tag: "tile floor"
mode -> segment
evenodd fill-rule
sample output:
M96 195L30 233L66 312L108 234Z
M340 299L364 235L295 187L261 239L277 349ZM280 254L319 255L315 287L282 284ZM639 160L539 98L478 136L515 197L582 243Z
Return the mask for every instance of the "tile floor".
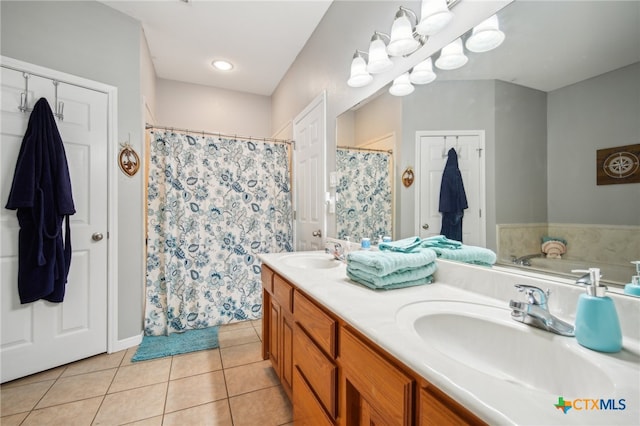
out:
M261 321L249 321L221 326L219 333L220 348L135 363L130 362L136 348L111 354L103 354L0 385L0 422L1 426L62 425L132 425L149 426L172 425L205 425L262 426L293 425L291 405L268 361L261 360Z

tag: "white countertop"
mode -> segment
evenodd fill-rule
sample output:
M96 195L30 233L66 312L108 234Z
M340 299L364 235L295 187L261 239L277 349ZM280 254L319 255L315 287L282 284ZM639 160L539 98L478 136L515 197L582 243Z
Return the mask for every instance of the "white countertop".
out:
M373 291L346 278L346 265L337 261L338 267L312 270L290 266L281 259L293 253L259 254L260 260L416 372L485 421L491 424L633 424L640 425L640 351L637 344L638 330L633 330L631 339L624 330L626 324L640 328L639 315L635 312L630 315L622 315L621 322L625 338L623 351L617 354L604 354L581 347L574 338L563 337L515 322L527 333L541 333L544 338L554 340L583 357L609 375L612 386L594 394L594 388L586 395L553 393L494 376L459 363L426 344L412 328L402 326L397 319L399 310L408 305L424 301L445 300L465 301L505 307L505 315L509 315L508 300L514 297L513 284L527 282L527 278L501 271L453 262L440 261L434 284L387 291ZM625 410L578 410L579 406L564 413L554 407L561 395L566 400L591 399L615 399L618 408L620 399L624 399ZM550 312L573 324L571 309L576 305L559 306L553 297L550 301ZM640 305L640 300L622 300L623 308L636 310ZM549 366L523 364L521 368L542 371ZM543 282L553 289L555 284ZM590 375L590 371L584 371L585 378ZM514 350L505 346L504 351ZM478 286L478 292L471 289Z

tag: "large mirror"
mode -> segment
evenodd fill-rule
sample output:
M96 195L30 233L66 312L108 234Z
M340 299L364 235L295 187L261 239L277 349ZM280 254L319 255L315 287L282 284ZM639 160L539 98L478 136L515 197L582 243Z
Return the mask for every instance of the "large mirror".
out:
M395 239L420 234L415 187L404 188L401 173L416 164L416 131L483 130L483 151L484 245L497 252L500 265L572 276L571 269L601 266L604 281L616 285L628 283L635 272L631 260L640 260L640 183L597 184L598 151L640 144L640 1L534 1L518 0L498 12L501 29L507 34L504 43L494 51L477 54L466 52L469 60L465 67L450 71L435 70L438 78L431 84L417 86L412 94L400 98L389 95L386 88L337 118L337 153L350 146L392 152L391 194L392 204L391 234ZM546 237L563 243L565 252L557 259L547 259L541 249ZM374 237L381 231L366 228L360 234L344 230L336 219L335 237L349 232L353 242L363 236ZM336 176L344 175L347 171L337 166Z

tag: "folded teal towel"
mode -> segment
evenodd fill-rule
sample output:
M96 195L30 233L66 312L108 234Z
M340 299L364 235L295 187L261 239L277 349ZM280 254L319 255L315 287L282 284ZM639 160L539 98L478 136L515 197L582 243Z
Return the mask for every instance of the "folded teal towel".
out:
M362 278L376 286L381 287L393 284L397 284L409 281L413 281L431 276L436 271L437 265L435 261L434 261L423 266L398 271L382 276L372 273L366 269L360 269L358 264L351 263L347 265L347 272L355 276Z
M401 240L389 242L383 242L378 245L379 250L384 250L400 252L407 253L412 251L420 246L421 240L419 237L415 236L414 237L406 238Z
M429 237L422 240L420 244L421 247L435 248L439 248L456 249L462 247L462 243L455 240L449 239L442 235L437 236Z
M543 238L542 236L542 243L544 243L550 241L556 241L561 242L565 245L567 245L567 241L565 239L557 237L544 236Z
M365 271L372 275L379 276L384 276L396 272L424 266L433 262L436 260L436 255L432 250L420 249L414 252L406 253L387 251L358 251L350 252L347 256L347 265L357 269Z
M381 277L369 274L364 271L347 267L347 275L350 279L373 289L389 290L419 285L428 284L433 281L433 274L438 266L434 262L424 267L417 268L403 272L394 273Z
M459 248L453 249L435 247L431 247L430 250L432 250L436 253L437 257L443 259L459 261L467 263L488 266L495 264L497 257L495 253L489 249L481 247L462 245Z

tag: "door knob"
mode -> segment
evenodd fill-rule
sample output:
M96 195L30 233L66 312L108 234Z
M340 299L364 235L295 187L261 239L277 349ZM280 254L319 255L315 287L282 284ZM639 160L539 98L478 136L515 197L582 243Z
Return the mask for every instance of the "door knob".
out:
M424 230L428 230L429 228L429 224L426 223L422 225L422 227Z
M101 241L103 238L103 234L98 232L97 232L92 235L92 240L95 241Z
M312 236L316 237L320 237L322 236L321 234L321 230L317 230L312 232Z

